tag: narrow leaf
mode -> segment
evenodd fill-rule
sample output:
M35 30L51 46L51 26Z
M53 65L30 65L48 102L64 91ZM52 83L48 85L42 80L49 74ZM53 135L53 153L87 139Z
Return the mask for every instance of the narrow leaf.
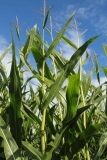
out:
M61 39L64 33L72 19L73 18L76 11L75 10L69 19L61 30L58 35L53 41L53 42L49 48L46 53L45 60L48 58L53 50L57 45Z
M12 45L13 44L10 44L3 54L0 56L0 61L5 57L8 52L9 52Z
M78 100L79 91L80 83L79 85L80 79L79 73L78 75L73 75L69 76L69 78L67 90L66 96L67 102L67 114L65 120L66 121L67 119L67 121L71 119L76 113L77 108L76 108Z
M50 11L52 7L50 7L47 12L45 18L43 26L43 30L44 29L47 23L50 12Z
M107 132L103 133L102 134L99 141L99 147L94 160L97 160L103 153L107 146Z
M26 141L27 142L23 141L22 142L23 146L26 152L26 153L30 158L38 160L42 160L42 156L41 153L28 142Z
M99 68L97 56L95 53L94 56L95 68L97 76L97 78L100 85L100 79Z
M107 77L107 68L103 67L102 68L103 70L106 77Z
M104 51L107 57L107 47L105 43L103 46Z
M16 15L16 23L14 23L17 35L19 42L20 40L20 34L19 30L18 19Z
M87 41L79 48L77 50L72 56L68 62L65 66L65 70L67 71L67 74L71 73L71 71L72 71L79 60L80 58L83 54L89 45L90 44L101 35L97 35L99 36L96 36L92 38Z
M9 114L10 128L12 135L19 146L21 145L21 128L22 122L20 109L21 107L21 84L19 74L16 63L15 50L14 40L12 36L12 62L10 74L9 91L10 103L9 110Z
M14 160L21 160L20 156L20 152L18 147L15 141L12 136L10 130L9 132L9 128L7 128L6 124L0 115L0 136L3 138L4 144L3 143L4 148L4 152L6 160L11 160L9 159Z
M65 75L64 71L61 71L58 75L58 76L55 82L50 88L50 92L49 93L45 98L42 105L43 108L47 108L49 104L54 98L62 85L65 79Z
M77 152L81 150L93 135L97 130L101 128L102 125L100 124L94 124L88 127L81 133L80 134L72 144L72 155L76 154Z
M78 47L71 41L66 37L64 36L62 36L62 40L63 40L71 47L75 49L78 49ZM59 34L58 31L57 33Z

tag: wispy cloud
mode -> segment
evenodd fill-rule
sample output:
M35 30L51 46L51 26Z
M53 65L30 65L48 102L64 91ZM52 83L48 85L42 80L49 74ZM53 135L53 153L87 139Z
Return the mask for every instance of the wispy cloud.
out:
M95 77L92 82L92 84L96 86L97 88L99 85L98 81ZM100 84L102 84L107 81L107 78L105 77L100 77ZM105 88L105 86L102 87Z
M11 64L12 63L8 63L12 61L12 55L10 51L9 54L8 52L4 58L3 58L2 62L7 74L8 75L9 75ZM8 46L9 45L7 41L4 37L0 35L0 57L2 55Z
M91 5L87 6L89 7L79 7L77 10L77 16L75 17L82 19L86 19L87 20L88 19L89 21L89 18L95 17L97 13L96 12L97 8L95 6Z
M94 29L97 31L102 31L102 33L107 32L107 18L106 18L107 16L106 7L105 7L107 0L100 0L102 1L97 0L93 1L94 0L88 0L83 3L84 4L78 3L80 2L70 5L66 6L65 9L62 9L57 12L53 14L54 20L57 24L57 28L58 26L62 27L62 26L67 19L68 19L75 9L77 9L77 11L75 15L76 20L81 22L83 21L91 25L96 28Z
M8 44L8 43L4 37L0 35L0 55L3 53L6 48Z
M96 29L96 31L99 31L105 34L107 34L107 17L103 15L99 15L99 18L97 19L91 20L91 22L94 26Z

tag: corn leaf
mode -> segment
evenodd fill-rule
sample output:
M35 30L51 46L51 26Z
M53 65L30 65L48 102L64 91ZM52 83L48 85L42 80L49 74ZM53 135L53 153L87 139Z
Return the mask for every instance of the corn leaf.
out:
M53 59L54 57L54 61L56 65L56 66L59 70L64 68L64 64L65 65L67 61L63 56L63 55L58 52L54 49L53 50L51 54L50 53L50 58ZM48 48L49 48L49 45L47 44L44 45Z
M22 140L22 144L26 152L26 153L30 158L38 160L42 160L42 156L41 153L28 142L26 141L27 142L23 141Z
M71 41L66 37L64 36L62 36L62 40L63 40L71 47L75 49L78 49L78 47ZM57 34L59 34L58 31Z
M36 47L32 47L31 50L34 58L36 62L39 73L42 69L43 65L42 66L43 62L43 56L42 55ZM45 77L51 80L54 80L52 76L52 75L51 71L50 71L48 66L46 62L45 64Z
M5 57L8 52L9 52L12 45L13 44L10 44L3 54L0 56L0 61Z
M20 34L19 30L18 19L16 15L16 23L14 23L17 35L19 42L20 40Z
M100 78L99 69L97 56L98 55L94 54L94 58L95 66L95 70L97 75L97 79L100 85Z
M25 115L26 116L28 117L29 115L29 117L32 121L34 124L35 122L40 125L41 125L41 120L32 112L34 111L31 111L29 107L25 104L23 104L24 109L21 109L21 110Z
M10 129L13 137L17 143L19 147L21 144L21 128L22 122L20 109L21 107L21 84L19 74L16 63L15 53L15 49L14 40L12 36L12 62L10 74L9 91L10 102L9 111L10 125Z
M106 55L107 57L107 47L104 43L103 48Z
M107 77L107 68L106 67L102 67L103 70L106 77Z
M46 53L45 60L48 58L53 50L57 45L61 39L64 33L72 19L73 18L76 11L75 10L68 20L64 26L61 30L58 35L53 41L51 45L47 51Z
M88 127L81 133L80 134L72 144L72 156L82 149L89 140L97 130L101 128L102 125L100 124L94 124Z
M28 56L30 51L30 46L31 48L34 40L34 39L37 26L36 24L31 30L29 35L28 36L27 40L25 44L20 50L19 53L21 54L22 52L25 60L26 60ZM19 63L20 69L22 67L24 63L21 62L23 62L20 54L20 59L21 57L20 61L20 65Z
M69 131L67 130L75 125L75 123L79 117L80 115L81 114L87 109L91 106L89 105L87 106L86 106L80 109L78 109L76 114L73 119L66 123L60 131L60 133L56 133L55 139L53 143L52 144L53 148L52 146L51 149L47 152L46 153L43 158L43 160L51 160L52 154L53 152L57 147L60 143L63 135L66 131L67 132Z
M65 120L65 121L69 121L72 117L73 118L76 113L77 107L76 109L77 105L79 92L80 82L80 78L79 74L77 75L73 75L69 76L68 83L68 85L66 94L67 104L67 114Z
M21 160L20 156L20 152L18 147L15 141L12 136L10 131L9 130L9 129L6 125L6 124L0 115L0 135L3 139L3 142L4 152L6 160L11 160L9 159L14 160Z
M68 61L64 68L65 69L60 72L59 73L59 74L55 82L51 87L51 89L48 95L49 96L44 96L46 97L44 101L43 102L42 106L43 108L47 108L49 104L53 99L58 92L64 81L73 70L75 66L79 60L80 58L83 54L86 49L90 43L92 43L95 39L99 37L100 36L96 36L92 38L87 41L79 48L78 49L73 55L70 60L69 63Z
M44 29L47 23L50 12L50 11L52 7L50 7L47 12L45 17L43 25L43 29Z
M99 146L97 147L99 147L95 156L94 160L97 160L103 153L107 146L107 132L103 133L102 134L99 141Z
M77 63L78 62L80 58L83 54L89 45L90 44L101 35L97 35L99 36L96 36L92 38L87 41L79 48L77 50L71 57L70 59L65 66L65 69L67 73L68 76L74 68Z
M51 86L49 94L46 96L43 102L42 106L43 108L47 108L49 104L54 98L58 92L62 85L65 79L65 74L63 70L58 74L58 75L56 80L54 84Z
M87 31L87 28L86 30L82 32L79 36L80 39Z

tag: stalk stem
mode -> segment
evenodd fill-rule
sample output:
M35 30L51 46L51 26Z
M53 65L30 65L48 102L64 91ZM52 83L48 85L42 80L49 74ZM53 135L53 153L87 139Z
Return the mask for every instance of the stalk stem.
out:
M45 154L46 146L46 139L45 124L46 114L46 110L44 107L43 112L42 118L41 131L42 136L41 139L41 144L42 154L44 155ZM42 74L42 79L43 81L42 86L43 96L45 94L45 90L44 79L44 75L45 71L44 73L45 69L45 61L43 61ZM44 27L43 29L42 41L43 43L43 48L42 53L43 51L43 57L45 55L44 52ZM46 5L46 1L44 0L44 20L45 18Z

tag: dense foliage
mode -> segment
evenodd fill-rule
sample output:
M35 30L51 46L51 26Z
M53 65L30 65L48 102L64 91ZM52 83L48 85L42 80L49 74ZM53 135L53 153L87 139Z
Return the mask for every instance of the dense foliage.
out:
M97 56L94 54L94 65L88 76L83 69L83 65L87 62L89 55L87 47L100 36L95 36L87 41L81 46L77 46L66 37L64 35L66 30L74 16L75 11L70 17L59 33L58 31L56 37L53 41L52 33L46 27L51 8L50 7L44 15L43 32L42 38L36 24L30 31L27 31L27 39L25 43L19 51L20 55L20 63L17 65L16 58L16 49L13 36L12 37L12 42L4 53L0 56L0 160L60 160L77 160L84 159L90 160L103 159L107 159L107 147L106 149L107 142L106 138L107 134L106 128L107 124L106 122L107 116L107 101L106 86L107 82L101 84ZM62 40L76 50L69 60L65 59L62 54L55 49L58 44ZM2 60L9 51L11 47L12 51L12 60L10 73L8 77L2 62ZM52 38L52 44L45 43L44 33L46 29ZM98 87L92 84L92 78L93 72L96 72L99 85ZM35 61L36 66L28 64L28 58L29 54L32 54ZM20 40L20 35L18 23L15 23L16 32L19 40ZM31 75L32 76L25 79L24 75L25 71L25 66ZM32 80L38 81L37 85L34 90L32 83ZM103 69L106 76L107 74L107 70L104 66ZM104 44L104 50L107 55L107 48ZM51 60L52 66L46 61L49 59ZM83 61L82 56L84 53L86 57ZM26 91L28 87L30 91Z

